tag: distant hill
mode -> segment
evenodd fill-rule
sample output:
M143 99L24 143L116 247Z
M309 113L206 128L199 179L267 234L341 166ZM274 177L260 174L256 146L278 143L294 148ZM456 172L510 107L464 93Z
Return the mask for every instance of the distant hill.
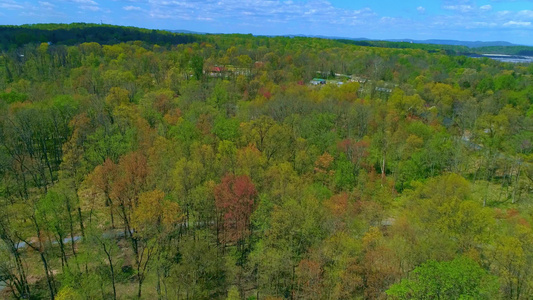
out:
M386 41L397 42L404 42L422 44L431 44L446 45L465 46L471 48L487 47L504 46L520 46L509 42L501 41L491 41L487 42L481 41L470 41L448 40L443 40L435 39L423 40L401 39L391 39Z
M352 44L362 46L376 47L393 48L408 48L421 49L429 51L436 51L443 50L451 54L463 54L476 53L480 54L489 53L513 55L533 56L533 47L515 44L504 41L471 41L449 40L432 39L426 40L400 39L375 40L364 38L351 38L326 36L298 35L288 35L288 37L303 37L316 38L331 39L339 41L343 43Z
M334 36L312 35L307 35L300 34L296 35L284 35L290 37L302 37L317 38L339 40L345 40L361 42L361 41L376 42L408 43L417 44L437 45L456 46L462 46L470 48L493 47L505 47L524 46L504 41L469 41L451 40L431 39L425 40L403 39L388 39L382 40L363 38L362 37L356 38L340 37Z
M208 33L203 32L199 32L187 30L165 30L163 31L173 32L171 33L186 34L194 34L203 35Z
M447 45L452 46L463 46L471 48L490 47L522 46L523 45L514 44L509 42L503 41L464 41L456 40L434 39L423 40L405 39L387 39L381 40L375 39L361 38L363 37L356 38L340 37L334 36L312 35L308 35L298 34L296 35L284 35L290 37L304 37L317 38L328 39L341 40L364 41L371 41L378 42L382 41L389 42L399 42L419 44Z
M346 41L369 42L379 42L406 43L419 44L436 45L457 46L461 46L470 48L507 47L525 47L530 48L529 46L519 45L504 41L464 41L458 40L436 39L421 40L409 39L390 39L380 40L364 38L365 37L354 38L334 36L315 35L295 34L289 34L287 35L281 35L287 37L299 37L316 38ZM190 34L197 34L201 35L206 34L216 34L214 33L198 32L186 30L165 30L173 33ZM280 35L261 35L259 36L275 37ZM375 44L369 44L369 46L375 46ZM512 54L518 54L515 50ZM407 48L405 45L401 48ZM383 44L379 46L385 45Z
M430 44L405 42L406 41L396 41L374 40L365 40L343 39L338 39L337 41L342 43L367 47L393 48L404 49L419 49L431 52L435 52L444 51L451 55L455 55L463 53L469 53L474 52L473 49L466 46L456 45Z
M471 48L492 47L500 47L519 46L523 45L514 44L509 42L503 41L471 41L449 40L432 39L424 40L402 39L396 39L374 40L366 38L356 38L336 37L314 36L307 36L308 37L312 37L329 39L342 40L365 41L379 41L407 43L422 44L442 45L457 46L463 46ZM296 35L299 36L304 36L306 35Z
M325 39L340 40L345 39L357 41L370 41L370 39L366 38L361 38L363 37L357 38L353 38L341 37L333 36L315 35L309 35L297 34L295 35L285 35L283 36L292 37L301 37L316 38Z

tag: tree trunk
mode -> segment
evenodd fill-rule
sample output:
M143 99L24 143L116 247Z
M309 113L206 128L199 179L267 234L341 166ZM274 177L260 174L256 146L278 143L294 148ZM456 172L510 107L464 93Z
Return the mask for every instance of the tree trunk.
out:
M106 205L110 206L109 207L110 216L111 220L111 225L112 229L115 229L114 215L113 212L113 204L111 198L106 194Z
M158 295L158 299L161 300L162 298L161 285L161 281L160 270L161 269L157 268L156 275L157 275L157 279L156 290Z
M23 298L30 298L30 291L29 286L27 282L26 276L20 255L17 248L15 243L10 239L8 241L4 240L10 247L10 251L13 255L15 259L17 274L19 275L13 274L9 270L9 277L10 281L12 281L15 286L12 290L14 297L18 299Z
M50 299L53 300L55 299L55 290L53 286L53 278L50 274L48 264L43 252L40 252L40 257L43 263L44 268L46 276L48 286L50 294Z
M142 276L139 276L138 287L138 299L141 299L142 291L142 287L143 279L139 278Z
M39 248L36 247L32 245L28 241L24 241L27 245L36 251L38 251L40 255L41 261L42 261L45 273L50 294L50 299L53 300L55 299L55 290L53 280L53 276L51 276L47 260L44 254L44 247L42 243L41 233L40 228L37 222L35 215L34 214L31 218L32 221L36 231L38 240L39 242Z
M112 282L113 294L114 295L113 299L117 300L115 281L115 276L113 264L112 259L110 253L111 252L107 250L105 243L102 242L103 248L107 256L110 268Z
M519 179L521 170L521 163L519 160L518 164L517 175L516 173L515 184L513 189L512 198L512 203L514 204L516 201L516 192L517 188L519 191L520 187L520 183Z
M58 233L57 238L60 248L62 263L62 267L67 266L68 268L68 259L66 255L65 248L65 246L63 242L64 237L63 236L60 232L60 229L56 228L56 229Z
M383 155L382 163L381 172L382 186L385 180L385 156Z
M80 226L81 233L83 238L85 238L85 234L84 229L83 220L82 216L81 207L78 205L77 211L78 209L78 215Z
M74 257L76 258L77 256L75 249L74 240L74 221L72 215L72 209L70 203L71 202L67 199L66 203L67 209L69 216L69 221L71 240L71 246Z

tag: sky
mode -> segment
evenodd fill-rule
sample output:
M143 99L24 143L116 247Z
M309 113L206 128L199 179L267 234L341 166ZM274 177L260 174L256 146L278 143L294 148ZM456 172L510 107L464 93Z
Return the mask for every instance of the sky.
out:
M63 23L80 22L135 26L153 29L186 30L213 33L250 33L258 35L319 35L337 37L384 39L449 39L469 41L504 41L533 46L533 0L328 0L197 0L183 1L159 0L0 0L0 25L14 25L38 23Z

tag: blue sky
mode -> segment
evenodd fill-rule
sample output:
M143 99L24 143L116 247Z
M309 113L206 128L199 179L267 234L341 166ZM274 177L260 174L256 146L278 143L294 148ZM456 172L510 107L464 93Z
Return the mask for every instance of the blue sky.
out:
M160 0L43 0L0 0L0 24L57 23L84 22L104 23L162 29L177 29L216 33L249 33L265 35L297 34L348 37L365 37L373 39L451 39L473 41L493 41L502 40L522 44L533 45L533 0L365 0L284 0L280 1L264 0L198 0L182 1Z

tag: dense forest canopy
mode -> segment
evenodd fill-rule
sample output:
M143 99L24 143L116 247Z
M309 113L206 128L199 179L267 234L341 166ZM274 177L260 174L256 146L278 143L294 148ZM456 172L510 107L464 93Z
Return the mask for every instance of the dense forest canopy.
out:
M176 34L160 30L151 30L132 27L79 23L73 23L71 24L36 24L17 26L12 26L4 25L0 26L0 50L14 49L30 43L47 43L65 45L76 45L85 42L94 42L109 45L138 40L153 44L168 46L172 44L191 43L196 40L192 35Z
M2 297L18 299L396 299L529 299L533 294L533 206L533 65L514 64L450 54L449 48L395 47L375 44L363 46L343 41L297 37L256 37L249 35L183 35L121 27L78 24L46 25L0 28L0 238L0 286Z

